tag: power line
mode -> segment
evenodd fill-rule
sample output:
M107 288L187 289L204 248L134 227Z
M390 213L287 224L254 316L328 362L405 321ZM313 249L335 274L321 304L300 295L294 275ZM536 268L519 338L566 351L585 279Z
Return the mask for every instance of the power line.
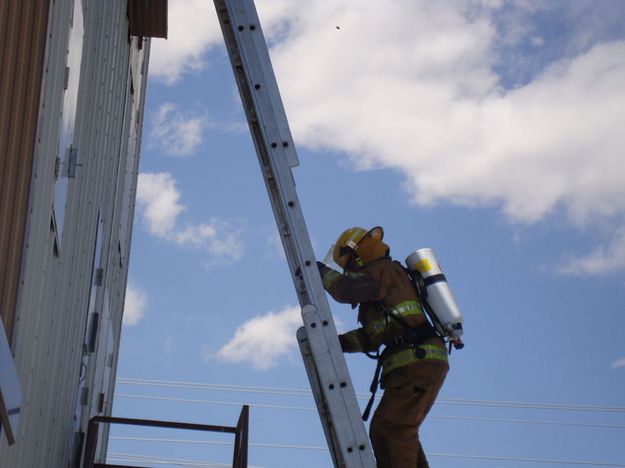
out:
M528 409L560 410L565 411L590 412L615 413L625 413L625 407L617 407L593 405L567 404L537 403L516 402L510 401L482 400L458 399L442 398L441 401L449 405L460 405L513 408Z
M451 416L441 416L431 415L427 418L437 419L458 420L475 421L490 422L505 423L528 424L547 425L594 428L617 429L625 429L625 426L621 425L598 424L592 423L566 422L557 421L522 419L499 418L479 417Z
M148 387L213 391L281 396L312 398L312 391L303 389L217 384L179 381L129 378L117 378L117 384ZM580 412L613 413L625 414L625 407L592 405L524 402L451 398L440 398L436 403L457 406L474 406L521 409L554 410ZM294 411L318 411L314 406L304 406L239 402L184 398L142 394L116 393L115 397L122 398L144 399L224 406L233 406L240 407L246 404L250 407ZM625 467L625 464L608 462L550 459L445 453L429 453L433 457L444 457L460 459L494 461L508 461L541 464L554 464L617 467ZM625 425L617 425L545 420L457 416L442 416L430 415L429 419L519 424L527 424L610 429L625 429ZM178 439L157 439L137 437L118 437L110 436L114 440L191 444L220 445L232 445L231 443ZM327 451L327 447L289 444L273 444L251 443L249 447L283 449ZM209 464L192 460L179 460L156 459L150 463L158 464L160 460L164 463L181 462L178 466L197 467L213 467L230 466L219 464ZM369 394L356 394L360 400L368 400ZM122 457L128 454L117 454Z
M551 464L579 465L588 466L600 466L621 467L625 467L625 464L619 463L602 462L594 461L566 460L544 459L517 457L491 456L458 454L444 453L427 453L427 457L441 457L465 459L472 459L496 461L510 461L536 463Z
M231 468L233 464L207 461L203 461L183 459L176 459L146 455L122 453L112 452L107 453L107 461L122 462L147 462L157 464L165 464L189 467L212 468ZM249 468L264 468L259 466L248 465Z
M308 397L312 396L311 390L283 388L243 386L179 381L130 378L129 378L117 378L118 384L174 388L198 389L220 391L264 394L286 396L301 396ZM590 412L625 413L625 407L593 405L540 403L488 400L449 398L440 397L437 402L450 405L473 406L500 407L522 409L536 409ZM357 393L358 399L368 400L370 395L362 393Z
M111 452L107 454L107 461L118 462L147 462L151 464L171 465L187 467L210 468L228 468L232 466L231 464L183 459L174 459L142 455ZM262 468L260 467L254 467L250 466L250 468Z
M115 383L120 384L150 386L175 388L198 389L236 392L265 394L287 396L301 396L308 397L312 395L311 390L301 389L278 388L264 387L242 386L230 385L201 383L181 381L142 379L118 378Z
M624 463L616 463L596 461L569 460L555 459L547 459L523 457L491 456L487 455L478 455L445 453L426 453L428 457L433 457L450 458L472 460L499 461L509 461L529 463L593 466L625 467ZM132 461L144 461L159 464L179 464L179 466L210 467L228 467L232 465L218 463L171 459L139 455L112 452L110 453L111 461L123 462ZM296 446L289 447L276 444L259 444L256 446L263 446L285 448L318 449L316 447ZM148 439L149 441L170 442L184 442L174 439ZM213 442L191 441L183 441L186 443L211 443ZM222 444L216 442L213 444ZM127 459L120 459L123 457Z
M203 404L219 406L227 406L240 407L244 405L256 408L317 412L317 408L313 407L261 404L245 402L230 402L210 400L178 398L174 397L167 397L151 395L142 395L121 393L114 395L118 398L141 399ZM526 424L563 426L614 429L625 429L625 425L617 425L586 423L572 422L563 422L543 420L501 418L453 416L441 416L431 415L427 418L434 419L488 422Z
M294 410L305 411L317 411L317 409L311 406L306 407L300 406L273 405L269 404L261 404L245 402L230 402L196 399L191 399L171 397L167 397L148 395L140 395L119 393L121 394L115 394L115 397L141 399L145 399L169 401L192 403L199 403L220 406L231 406L240 407L244 405L247 405L251 407L274 409Z
M187 439L154 438L144 437L116 436L110 436L109 439L114 440L146 442L171 443L178 444L203 445L209 445L232 446L234 443L222 441L211 441ZM248 443L248 447L265 448L271 448L288 449L301 450L328 451L328 448L324 446L313 446L289 444Z
M232 466L225 464L209 464L202 462L196 462L192 461L186 462L167 459L151 458L135 458L131 456L122 456L125 454L120 454L120 456L113 456L107 459L107 461L119 463L146 462L151 464L176 466L185 467L210 468L222 468Z

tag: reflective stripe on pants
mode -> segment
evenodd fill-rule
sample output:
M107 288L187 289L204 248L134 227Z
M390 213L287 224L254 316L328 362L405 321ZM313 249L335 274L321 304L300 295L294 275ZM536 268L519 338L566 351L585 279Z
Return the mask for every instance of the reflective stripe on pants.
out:
M443 346L423 344L418 347L422 349L427 353L424 358L420 359L416 356L414 348L408 348L394 353L384 359L382 376L385 376L394 370L412 363L417 362L434 360L447 362L447 349Z

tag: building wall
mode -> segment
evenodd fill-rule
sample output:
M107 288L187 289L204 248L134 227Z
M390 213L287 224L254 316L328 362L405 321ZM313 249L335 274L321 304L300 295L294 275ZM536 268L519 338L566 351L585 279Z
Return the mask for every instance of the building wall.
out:
M14 359L22 389L22 409L15 444L8 446L4 436L0 444L0 468L73 466L81 431L85 432L88 419L96 414L110 414L128 267L150 41L129 36L126 0L62 0L54 0L49 6L43 75L20 280L14 317L12 344Z
M19 2L0 0L0 110L0 163L0 266L0 313L9 341L12 335L16 294L21 262L21 254L23 242L36 131L48 12L48 3L34 0Z

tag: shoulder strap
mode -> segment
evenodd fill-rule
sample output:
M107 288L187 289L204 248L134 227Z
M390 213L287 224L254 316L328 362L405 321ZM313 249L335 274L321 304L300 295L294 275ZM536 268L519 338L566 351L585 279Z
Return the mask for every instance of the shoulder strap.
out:
M419 301L423 309L426 313L429 319L433 325L438 335L442 337L440 330L442 328L438 319L434 313L427 299L428 295L423 279L418 271L410 270L396 260L395 261L405 272L409 278L412 285L417 295Z

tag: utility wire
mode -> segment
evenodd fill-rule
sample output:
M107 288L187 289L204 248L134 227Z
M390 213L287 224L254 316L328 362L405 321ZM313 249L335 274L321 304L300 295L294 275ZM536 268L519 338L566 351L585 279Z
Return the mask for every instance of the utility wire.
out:
M146 455L122 453L112 452L107 453L107 461L124 462L147 462L157 464L165 464L181 466L188 466L206 468L232 468L232 463L222 463L216 462L181 459L173 459L169 458ZM249 468L263 468L259 466L248 465Z
M540 420L517 419L501 418L477 417L453 416L441 416L431 415L427 418L438 419L476 421L501 423L526 424L547 425L594 428L617 429L625 429L625 426L621 425L599 424L589 423L567 422Z
M187 439L154 438L142 437L110 436L109 440L133 441L142 442L174 443L175 444L206 445L234 446L232 442L218 441L211 441ZM248 447L267 448L292 449L295 450L306 450L323 451L327 452L329 449L324 446L309 446L305 445L283 444L253 443L249 443Z
M616 463L593 461L567 460L543 459L515 457L491 456L472 455L445 453L425 453L429 457L442 457L464 459L472 459L496 461L509 461L535 463L550 464L578 465L591 466L625 467L625 464L620 463Z
M196 399L191 399L145 395L129 394L121 393L119 394L115 394L115 397L123 398L144 399L159 400L180 402L193 403L199 403L220 406L231 406L240 407L244 405L247 405L251 407L275 409L310 411L317 411L316 407L308 406L307 407L301 406L292 406L280 405L262 404L243 402L230 402Z
M585 412L618 413L625 413L625 407L602 406L594 405L564 404L538 403L515 402L509 401L458 399L441 398L442 403L450 405L496 407L510 408L529 409L560 410L564 411Z
M209 468L218 468L227 467L231 465L220 464L218 465L212 464L208 465L203 463L196 463L174 462L163 460L154 459L150 460L139 460L131 458L118 458L114 457L107 460L110 462L127 464L128 463L137 463L146 462L152 465L159 465L181 467ZM126 465L129 467L140 467L140 465Z
M625 467L624 463L616 463L596 461L569 460L547 459L520 457L492 456L448 453L425 453L429 457L456 458L454 459L497 461L509 461L530 463L593 466L621 467ZM232 465L208 462L204 462L189 460L180 460L113 452L109 453L110 461L123 462L148 462L158 464L178 464L179 466L210 467L228 467ZM251 468L261 468L259 467L250 467Z
M120 454L120 456L112 456L106 460L110 462L121 463L138 463L145 462L154 465L163 465L185 467L210 468L222 468L232 466L225 464L209 464L202 462L198 462L190 461L188 462L154 458L135 458L129 455L124 457L125 454Z
M159 457L112 452L107 455L107 461L116 462L147 462L151 464L170 465L189 467L210 468L228 468L232 466L231 464L181 459L172 459Z
M123 378L119 378L115 381L119 384L180 388L229 391L233 392L256 393L289 396L303 396L307 397L313 394L310 390L302 389L279 388L263 387L242 386L215 384L211 384L181 381L137 379Z
M199 389L234 392L267 394L285 396L301 396L308 397L312 396L311 390L283 388L243 386L177 381L130 378L117 378L117 384L148 386L171 388ZM561 410L569 411L592 412L625 413L625 407L592 405L540 403L505 401L450 398L440 397L437 402L450 405L500 407L530 409ZM368 400L370 396L369 394L357 393L357 399Z
M312 398L311 390L300 389L217 384L164 380L128 378L117 378L117 384L155 387L218 391L285 396L295 396ZM580 412L625 413L625 407L592 405L523 402L450 398L439 398L437 402L444 404L459 406L476 406L506 408L573 411ZM558 464L592 466L625 467L623 463L592 461L546 459L446 453L430 453L428 456L493 461L510 461L540 464ZM246 404L251 407L303 411L317 411L315 407L230 402L120 393L116 393L116 397L125 398L148 399L239 407ZM432 419L475 421L504 423L556 425L561 426L618 429L625 429L625 426L617 425L565 422L539 420L452 416L442 416L430 415ZM114 457L127 457L127 460L118 459L114 460L122 462L131 461L146 461L157 464L174 464L187 467L221 467L230 465L190 460L174 460L155 458L149 460L145 457L137 455L110 453ZM176 439L156 439L136 437L120 437L110 436L116 440L192 444L233 445L227 442L218 442ZM272 444L249 444L253 447L305 450L320 450L327 451L328 448L302 445ZM368 399L370 395L361 393L356 396L362 400Z
M177 398L175 397L166 397L150 395L142 395L121 393L114 396L118 398L141 399L203 404L219 406L226 406L241 407L245 405L256 408L288 410L317 412L317 408L313 407L261 404L242 402L230 402L210 400ZM563 422L542 420L476 417L452 416L441 416L431 415L427 417L433 419L456 420L507 423L546 425L595 428L616 429L625 429L625 425L595 424L591 423Z

